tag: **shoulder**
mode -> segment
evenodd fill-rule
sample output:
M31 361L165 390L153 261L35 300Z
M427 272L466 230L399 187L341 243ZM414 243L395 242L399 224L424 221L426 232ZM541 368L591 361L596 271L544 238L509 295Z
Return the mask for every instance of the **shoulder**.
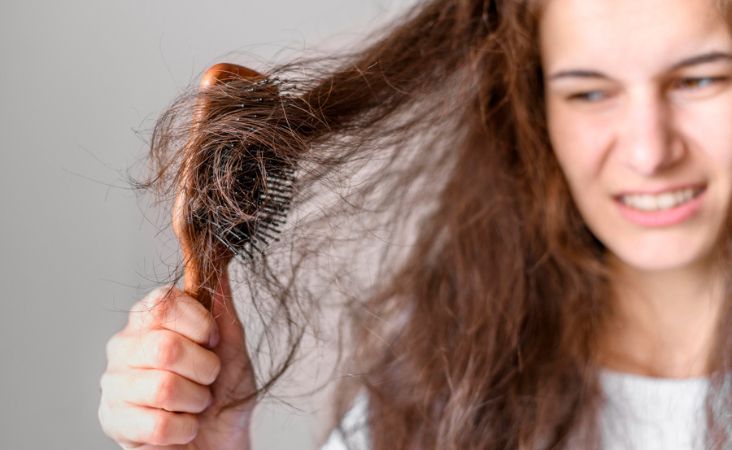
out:
M368 399L365 392L361 391L354 399L352 407L343 417L340 423L331 433L327 441L321 448L321 450L368 450L370 447L368 424Z

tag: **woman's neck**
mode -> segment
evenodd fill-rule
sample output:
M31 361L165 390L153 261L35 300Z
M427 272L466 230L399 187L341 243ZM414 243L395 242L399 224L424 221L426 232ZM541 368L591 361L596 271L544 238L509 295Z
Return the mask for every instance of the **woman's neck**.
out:
M708 375L707 359L712 348L716 326L723 300L723 278L714 274L707 266L657 272L643 272L617 262L613 268L612 314L607 323L600 341L599 360L600 365L613 370L663 378L687 378Z

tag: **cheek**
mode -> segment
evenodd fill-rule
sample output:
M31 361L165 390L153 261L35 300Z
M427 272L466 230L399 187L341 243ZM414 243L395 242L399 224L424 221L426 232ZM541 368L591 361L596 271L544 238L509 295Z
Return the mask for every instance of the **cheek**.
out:
M564 173L573 191L582 192L594 181L598 180L611 142L608 121L585 115L576 114L566 108L553 106L549 108L548 123L549 135L553 150Z
M708 104L703 108L688 111L680 122L684 124L684 132L690 141L691 145L697 144L703 151L704 157L708 158L710 167L727 172L732 169L732 96L728 95L722 100Z

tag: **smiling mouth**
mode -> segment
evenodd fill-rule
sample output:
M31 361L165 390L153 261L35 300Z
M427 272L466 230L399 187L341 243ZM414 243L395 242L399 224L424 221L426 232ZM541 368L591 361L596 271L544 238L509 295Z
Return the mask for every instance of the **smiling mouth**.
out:
M696 198L705 191L705 187L688 187L656 194L625 194L618 197L619 202L628 207L636 210L648 212L668 210L678 207L687 203Z

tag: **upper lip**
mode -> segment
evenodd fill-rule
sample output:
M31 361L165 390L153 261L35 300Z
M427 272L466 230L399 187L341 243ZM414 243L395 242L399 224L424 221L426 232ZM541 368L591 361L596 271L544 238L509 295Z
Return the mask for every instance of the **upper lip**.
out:
M688 189L702 190L702 191L706 189L706 183L686 183L672 186L668 186L659 188L641 189L637 189L627 190L617 194L613 197L618 198L630 195L656 195Z

